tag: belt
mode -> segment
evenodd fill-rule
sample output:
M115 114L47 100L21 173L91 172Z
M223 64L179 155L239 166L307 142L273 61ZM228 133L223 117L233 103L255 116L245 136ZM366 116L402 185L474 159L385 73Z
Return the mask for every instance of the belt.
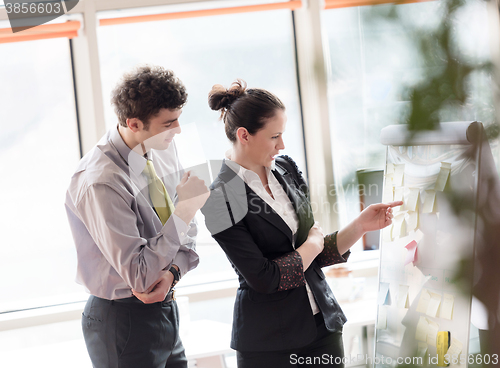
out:
M171 289L168 293L163 301L155 303L147 304L144 303L136 297L134 296L128 298L118 299L112 300L112 302L117 303L131 304L148 305L159 305L159 304L163 305L169 303L171 303L174 299L175 301L175 289Z

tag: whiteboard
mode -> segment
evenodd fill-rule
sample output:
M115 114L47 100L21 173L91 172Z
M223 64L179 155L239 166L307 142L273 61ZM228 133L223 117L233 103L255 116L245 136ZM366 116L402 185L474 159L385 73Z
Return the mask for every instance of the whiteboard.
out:
M407 142L409 135L404 125L387 127L382 131L381 140L387 147L384 187L385 202L392 186L402 196L405 203L394 215L399 219L404 218L406 227L411 226L410 214L418 216L417 228L404 231L397 222L392 225L392 235L381 233L379 281L379 297L377 303L377 314L374 367L394 367L402 363L419 364L430 367L435 366L437 354L433 331L449 331L452 337L462 344L461 354L467 354L470 334L471 285L457 285L454 278L463 258L474 256L475 216L473 211L461 218L457 218L448 198L448 193L459 193L455 200L475 202L477 190L476 163L477 146L470 143L475 139L474 129L482 129L475 122L442 123L437 132L418 134L409 146ZM443 168L451 167L444 191L436 187L436 182ZM435 200L432 212L424 213L427 195L429 190L435 190ZM413 257L405 247L413 241L417 242L417 261L404 264ZM416 211L409 210L410 195L419 192ZM392 165L403 165L403 177L395 179ZM450 296L453 296L453 309L451 317L446 311L450 305ZM458 363L452 367L466 367ZM433 300L428 303L430 294Z

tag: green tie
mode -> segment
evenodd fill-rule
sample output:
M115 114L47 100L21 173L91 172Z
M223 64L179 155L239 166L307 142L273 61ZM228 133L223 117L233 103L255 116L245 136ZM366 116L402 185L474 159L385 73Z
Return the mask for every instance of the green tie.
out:
M152 204L158 215L163 225L167 222L168 219L174 211L175 208L171 199L163 183L156 173L153 164L151 160L147 160L147 164L143 172L147 176L148 180L149 193Z

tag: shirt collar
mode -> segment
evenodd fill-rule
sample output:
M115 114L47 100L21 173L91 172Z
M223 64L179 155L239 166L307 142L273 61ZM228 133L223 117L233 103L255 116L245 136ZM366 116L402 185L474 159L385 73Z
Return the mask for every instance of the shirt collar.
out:
M257 174L251 170L247 169L242 166L231 160L231 156L233 151L234 150L230 149L225 153L225 164L229 167L247 184L257 179L260 183L260 179ZM275 164L273 160L271 167L265 167L267 177L269 178L271 174L271 171L275 169Z
M136 175L140 175L143 171L146 166L146 159L141 155L130 149L126 144L120 134L117 125L116 129L112 129L110 137L110 141L115 147L122 158Z

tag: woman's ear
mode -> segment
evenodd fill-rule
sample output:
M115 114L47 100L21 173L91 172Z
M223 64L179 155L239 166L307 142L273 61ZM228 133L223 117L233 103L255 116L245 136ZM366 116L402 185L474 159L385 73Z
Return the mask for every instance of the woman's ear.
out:
M249 140L250 135L246 128L242 127L239 127L237 131L237 138L239 142L243 145L247 144Z

